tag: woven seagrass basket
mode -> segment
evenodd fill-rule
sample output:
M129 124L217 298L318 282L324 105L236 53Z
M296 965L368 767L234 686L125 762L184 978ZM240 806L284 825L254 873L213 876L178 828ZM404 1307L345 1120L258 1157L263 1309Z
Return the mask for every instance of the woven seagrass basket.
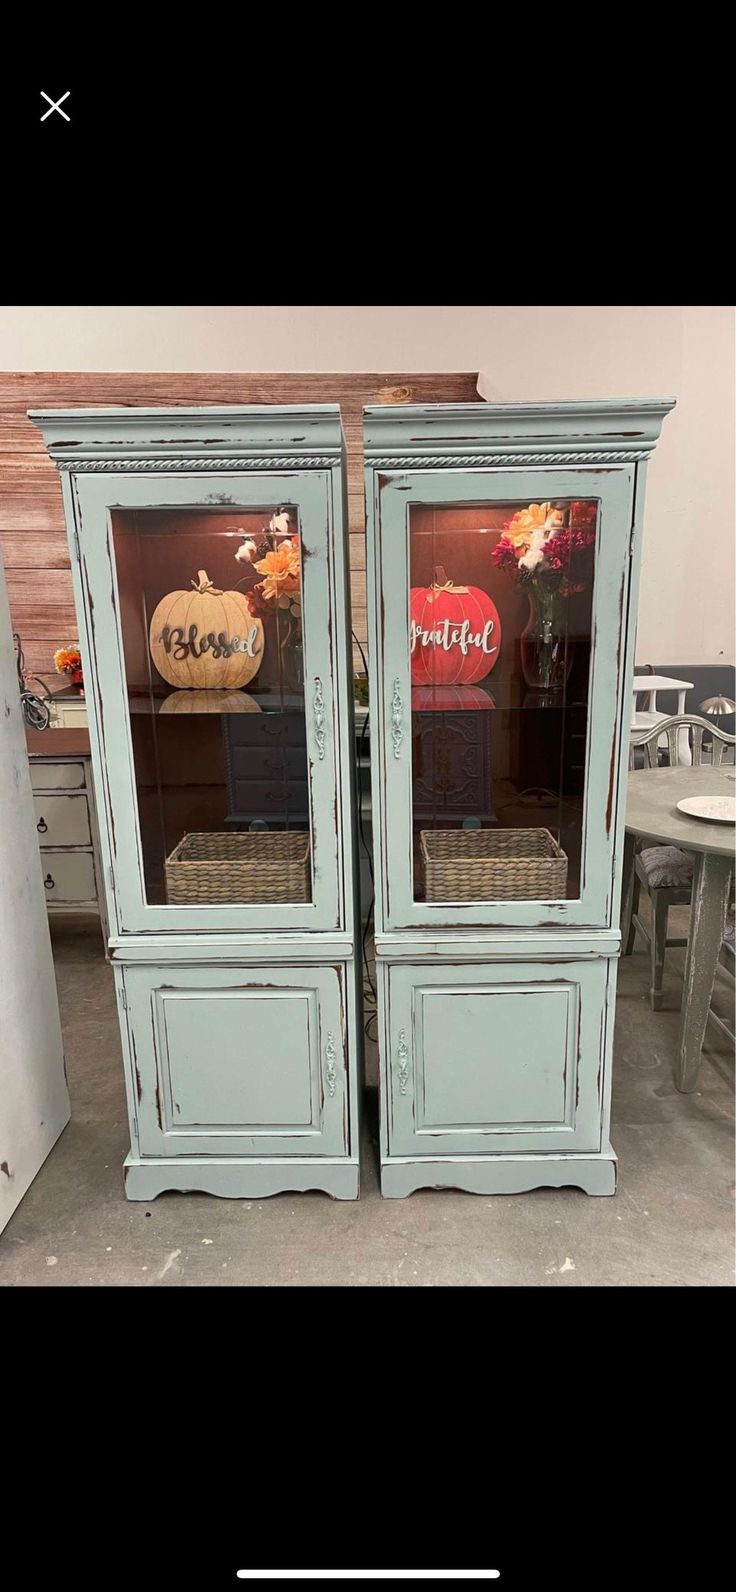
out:
M263 831L259 832L188 832L164 862L168 904L258 903L310 902L311 895L309 834L299 831Z
M425 897L427 901L481 901L558 899L566 895L568 858L546 828L420 831L421 853L425 878Z

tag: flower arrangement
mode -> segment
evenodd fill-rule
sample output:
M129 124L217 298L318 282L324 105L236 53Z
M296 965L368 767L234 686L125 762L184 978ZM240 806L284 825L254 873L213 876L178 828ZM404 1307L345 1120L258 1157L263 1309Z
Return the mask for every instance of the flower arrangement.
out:
M569 512L569 524L565 524L566 510L551 503L533 504L515 514L507 523L492 556L494 565L515 575L522 586L541 587L564 598L585 589L580 577L588 577L592 567L592 549L594 545L597 508L594 502L572 501ZM576 578L571 578L572 560Z
M83 675L80 649L76 646L71 645L67 647L58 649L54 655L54 664L57 672L68 676L72 685L83 686Z
M277 617L280 653L284 664L288 661L295 686L301 686L303 678L301 622L301 556L299 534L293 530L290 514L279 508L258 537L245 536L235 555L237 561L250 565L263 577L244 594L253 618ZM281 618L286 619L286 633L281 635Z
M257 540L247 536L235 554L236 560L251 564L264 578L245 594L254 617L266 617L278 608L290 611L293 618L301 618L300 585L301 561L298 535L293 534L289 513L279 510L272 517L268 526Z
M569 642L565 600L574 594L582 592L592 573L593 551L596 537L597 505L594 501L573 500L568 507L549 502L532 504L518 512L508 521L492 555L494 564L514 577L529 598L529 619L521 640L521 658L524 677L531 688L557 692L563 687L573 663L572 647Z

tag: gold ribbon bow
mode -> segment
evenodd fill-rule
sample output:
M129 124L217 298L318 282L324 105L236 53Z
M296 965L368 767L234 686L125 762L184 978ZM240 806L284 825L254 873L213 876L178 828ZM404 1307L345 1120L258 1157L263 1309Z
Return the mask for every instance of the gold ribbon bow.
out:
M432 603L437 596L444 592L449 592L459 595L468 594L469 590L468 586L457 585L451 580L447 580L443 583L433 582L430 590L427 595L426 601Z

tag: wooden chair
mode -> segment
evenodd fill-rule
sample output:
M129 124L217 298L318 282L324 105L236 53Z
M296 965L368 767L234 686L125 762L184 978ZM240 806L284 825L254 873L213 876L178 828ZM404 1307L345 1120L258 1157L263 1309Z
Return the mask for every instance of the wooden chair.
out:
M653 1011L661 1010L663 999L662 985L666 949L686 946L687 938L667 938L668 913L671 905L691 903L693 867L690 854L673 845L648 845L643 841L635 859L634 895L630 928L623 954L628 956L633 950L637 930L649 947L651 960L650 1003ZM669 766L680 764L680 731L686 727L690 730L692 766L702 766L704 733L711 741L710 766L721 766L726 746L736 746L736 738L721 731L710 721L694 715L678 715L662 720L657 726L631 731L629 765L633 770L636 747L643 747L649 768L658 767L658 742L666 735ZM639 917L638 910L642 885L651 899L651 934Z

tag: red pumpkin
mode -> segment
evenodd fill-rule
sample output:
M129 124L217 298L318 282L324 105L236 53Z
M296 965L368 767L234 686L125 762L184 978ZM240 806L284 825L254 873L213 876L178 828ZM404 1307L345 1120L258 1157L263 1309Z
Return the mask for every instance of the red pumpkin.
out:
M444 569L437 567L433 586L410 589L410 633L411 679L414 685L470 685L484 678L493 668L499 657L501 638L500 618L495 605L487 593L474 586L455 586L452 580L447 580Z

